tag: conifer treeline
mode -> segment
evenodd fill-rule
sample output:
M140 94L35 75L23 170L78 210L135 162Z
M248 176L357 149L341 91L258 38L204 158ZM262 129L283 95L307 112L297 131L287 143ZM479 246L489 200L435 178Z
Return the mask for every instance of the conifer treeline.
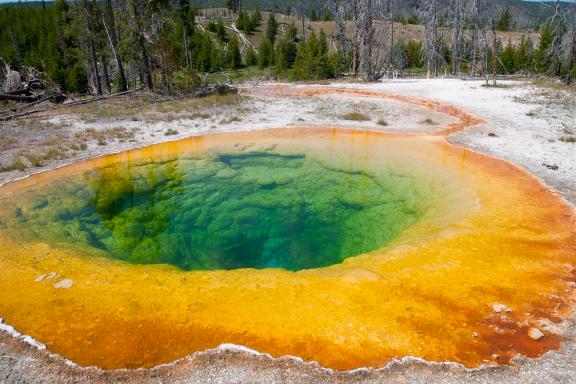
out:
M0 8L0 65L5 68L5 64L21 73L31 67L41 71L64 91L72 93L111 93L139 87L152 89L189 91L197 88L203 74L254 66L263 69L268 68L279 76L301 79L325 79L361 71L364 63L369 64L369 74L377 73L430 72L432 54L434 74L479 75L472 63L482 61L484 67L481 74L533 74L540 73L572 78L575 71L576 27L570 18L551 18L542 28L540 41L535 42L524 36L517 42L498 40L494 32L493 41L485 42L483 53L473 49L473 40L462 33L461 44L454 44L454 34L434 32L434 46L431 55L428 35L423 42L412 40L402 41L388 35L376 35L373 21L360 13L357 21L333 6L331 10L337 27L334 35L328 36L324 31L316 32L302 15L302 26L291 23L281 25L273 13L269 13L264 21L259 10L238 10L233 19L199 19L199 10L191 6L189 0L178 0L177 4L164 0L57 0L47 7L14 5ZM496 28L505 29L510 25L511 15L500 15ZM395 15L390 10L389 17L382 13L381 24L394 26ZM473 21L464 18L461 26L447 28L466 30ZM250 40L260 32L259 45L254 47ZM371 28L372 32L363 32L361 28ZM371 0L354 0L361 4Z
M222 20L207 23L203 27L197 23L198 10L190 5L188 0L180 0L176 7L166 0L81 0L72 2L57 0L47 7L14 5L0 8L0 59L13 69L23 73L26 68L32 67L42 72L65 91L75 93L105 93L125 90L130 87L159 88L169 91L175 88L186 90L194 89L200 81L197 74L238 68L242 65L241 54L236 34L227 29Z

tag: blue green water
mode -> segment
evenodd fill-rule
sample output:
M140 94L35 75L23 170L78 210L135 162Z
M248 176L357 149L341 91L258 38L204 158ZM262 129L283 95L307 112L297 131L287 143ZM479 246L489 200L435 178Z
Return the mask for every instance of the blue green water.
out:
M282 268L293 271L326 266L341 262L347 258L380 248L417 220L422 211L425 192L418 188L417 180L409 175L381 172L377 174L355 167L343 169L325 164L306 153L281 153L277 151L211 153L207 156L179 158L160 162L120 163L86 172L66 179L29 199L30 203L16 207L10 225L19 225L34 236L54 243L79 244L103 251L106 256L137 264L170 264L186 270L208 270L250 268Z

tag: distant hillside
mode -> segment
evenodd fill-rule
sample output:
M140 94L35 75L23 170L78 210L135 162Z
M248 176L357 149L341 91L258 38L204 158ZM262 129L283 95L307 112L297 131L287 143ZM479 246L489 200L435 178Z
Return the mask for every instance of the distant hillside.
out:
M551 1L543 2L535 1L513 0L485 0L485 6L489 13L497 18L504 10L508 9L512 14L515 22L518 29L533 29L537 28L550 17L553 15L555 2ZM259 8L263 10L275 10L280 13L295 13L300 0L242 0L242 7L252 9ZM422 0L396 0L397 13L406 19L411 16L418 15L418 6ZM316 15L321 16L327 2L326 0L305 0L306 8L309 17L313 11ZM191 0L191 3L200 8L221 8L226 6L226 0ZM21 1L13 0L0 0L0 7L23 3ZM450 6L451 0L439 0L446 12ZM42 6L41 1L28 1L24 3L29 6ZM562 7L567 7L571 5L566 1L561 3ZM50 4L49 0L45 3Z
M554 10L554 2L532 2L520 0L487 0L486 7L490 13L497 17L506 9L511 12L519 29L530 29L539 27L545 20L553 14ZM258 7L264 10L270 10L275 9L282 13L286 13L289 9L294 11L298 5L299 0L244 0L242 3L245 8L254 8ZM400 8L399 13L406 18L412 15L418 15L418 10L419 0L397 0L397 3ZM322 0L306 0L306 6L309 16L313 10L318 16L325 7L326 1ZM225 6L225 0L192 0L193 3L202 8L211 7L220 7ZM448 9L451 0L440 0L443 4L444 9ZM562 6L567 7L568 3L563 3Z

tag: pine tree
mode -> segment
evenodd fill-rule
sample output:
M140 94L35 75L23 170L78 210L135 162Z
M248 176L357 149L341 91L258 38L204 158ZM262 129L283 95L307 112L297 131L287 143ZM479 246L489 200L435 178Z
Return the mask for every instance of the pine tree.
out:
M260 8L256 8L255 12L252 15L250 19L250 21L251 29L254 30L258 28L261 25L262 19Z
M501 53L500 56L501 69L500 72L502 73L511 74L516 73L518 69L517 60L517 56L516 51L510 39L509 40L506 47Z
M226 42L228 39L227 33L222 19L220 18L219 18L215 26L215 32L217 37L220 42Z
M514 22L513 17L509 9L505 9L500 15L499 19L496 24L496 29L500 31L510 31L514 29Z
M330 11L326 6L323 10L322 15L322 20L327 22L328 21L332 21L333 19L332 15Z
M275 65L278 70L286 70L292 68L297 54L297 30L294 24L292 22L288 27L286 32L284 36L277 44L275 51Z
M317 14L315 9L314 8L311 10L310 19L312 21L318 21L319 19L318 15Z
M88 92L88 78L86 72L83 67L79 62L76 62L68 72L67 76L65 80L66 90L69 92L79 94L84 94Z
M325 33L322 30L319 38L315 33L311 33L306 41L301 41L299 45L296 59L294 63L294 77L301 79L325 79L335 77L336 73L335 63L337 59L328 57L328 50Z
M268 39L264 39L261 44L259 48L258 56L257 60L258 66L261 70L262 69L266 68L273 64L274 56L274 49L272 43Z
M254 49L249 48L246 53L246 55L245 62L247 66L253 66L257 65L258 62L256 53Z
M276 37L278 30L278 24L273 13L270 13L267 24L267 26L265 34L265 39L270 42L272 46L274 45L276 38Z
M237 69L241 67L241 55L237 39L235 38L231 38L227 48L225 60L228 68L231 69Z
M550 69L551 65L551 61L548 53L552 43L553 39L553 33L552 28L548 22L542 27L539 45L535 55L535 62L537 71L541 73L546 72Z
M423 64L421 58L422 44L412 39L405 43L403 47L404 55L406 59L406 68L422 68Z
M533 44L531 39L526 37L522 34L521 40L518 46L516 54L516 59L518 67L518 70L526 74L533 71L534 67L534 61Z
M251 23L249 17L246 12L242 9L238 14L238 16L236 22L237 27L241 30L246 34L248 35L252 32L252 28Z

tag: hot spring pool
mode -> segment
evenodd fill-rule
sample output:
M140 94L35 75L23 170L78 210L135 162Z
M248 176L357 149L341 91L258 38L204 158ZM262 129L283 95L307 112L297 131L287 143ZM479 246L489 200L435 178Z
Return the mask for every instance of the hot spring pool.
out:
M224 343L240 344L275 356L294 355L337 369L384 366L392 357L416 356L435 361L457 361L472 367L487 361L506 362L517 352L533 357L558 346L559 339L550 333L538 342L529 338L526 331L542 319L562 319L570 301L565 285L576 277L569 267L576 252L576 233L571 209L529 175L508 163L450 146L442 138L422 135L398 135L329 129L285 129L203 136L88 160L3 186L0 193L0 316L21 332L29 334L56 352L82 365L95 365L106 369L151 367ZM505 304L506 314L495 310Z
M49 192L43 184L36 196L27 198L28 205L18 207L19 211L14 213L20 233L29 232L32 237L49 241L73 242L106 251L111 257L137 264L170 264L185 270L226 270L244 268L281 268L292 271L322 267L339 263L348 257L368 252L384 246L423 214L428 201L426 188L409 171L385 169L375 171L329 163L304 152L283 154L281 149L239 151L235 149L222 148L202 155L193 153L157 162L153 160L115 163L69 177Z

